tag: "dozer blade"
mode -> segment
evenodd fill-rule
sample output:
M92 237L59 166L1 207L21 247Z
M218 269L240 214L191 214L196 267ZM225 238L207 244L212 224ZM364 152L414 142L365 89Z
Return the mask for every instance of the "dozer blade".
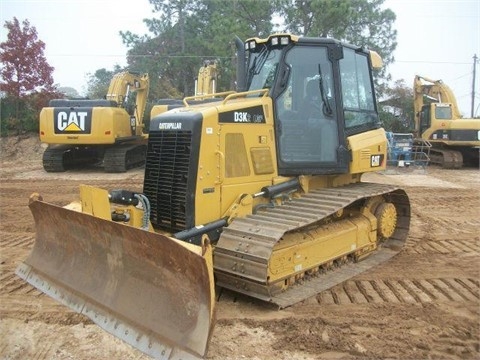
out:
M212 250L209 244L193 247L162 235L38 201L33 201L30 205L36 224L36 240L31 255L17 268L17 275L48 295L93 320L97 325L154 358L165 359L193 359L205 357L214 322L214 303L215 299L213 277Z

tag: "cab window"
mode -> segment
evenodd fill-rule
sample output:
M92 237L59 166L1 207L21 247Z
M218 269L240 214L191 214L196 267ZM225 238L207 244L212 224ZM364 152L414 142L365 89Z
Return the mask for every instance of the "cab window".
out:
M447 120L451 120L452 118L452 110L450 106L438 106L438 104L435 108L435 117L436 119Z
M357 54L353 49L344 48L344 58L340 60L341 83L342 91L344 117L346 130L351 132L355 130L362 131L367 127L376 127L378 123L378 117L375 110L374 96L372 84L370 77L368 59L365 54Z

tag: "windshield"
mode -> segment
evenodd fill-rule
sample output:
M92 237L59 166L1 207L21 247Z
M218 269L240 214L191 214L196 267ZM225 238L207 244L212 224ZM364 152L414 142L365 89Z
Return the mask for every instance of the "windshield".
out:
M268 49L264 44L261 49L250 53L248 61L247 76L247 87L248 91L263 89L267 88L270 89L273 85L274 80L280 57L281 51L280 49Z
M435 115L436 119L451 120L452 118L452 110L450 106L435 105Z

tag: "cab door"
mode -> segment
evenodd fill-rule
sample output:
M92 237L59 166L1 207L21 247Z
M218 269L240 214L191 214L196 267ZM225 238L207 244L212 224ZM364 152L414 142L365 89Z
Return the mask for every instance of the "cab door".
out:
M280 175L317 174L343 173L348 171L348 154L346 149L341 116L337 107L338 82L335 81L335 61L330 60L328 47L315 44L298 44L286 52L280 67L274 100L276 120L275 127L277 146L277 156Z

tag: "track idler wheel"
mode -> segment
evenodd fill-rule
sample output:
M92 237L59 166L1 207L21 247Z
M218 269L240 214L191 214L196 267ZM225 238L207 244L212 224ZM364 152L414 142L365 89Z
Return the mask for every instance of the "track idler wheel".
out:
M377 219L377 229L378 235L382 238L386 239L390 238L393 234L396 228L397 224L397 212L394 204L385 202L378 205L376 209L374 214Z
M387 239L391 237L394 233L396 229L398 221L398 216L396 208L394 204L386 201L383 196L376 196L369 199L365 205L368 210L376 217L377 221L377 233L379 239Z

